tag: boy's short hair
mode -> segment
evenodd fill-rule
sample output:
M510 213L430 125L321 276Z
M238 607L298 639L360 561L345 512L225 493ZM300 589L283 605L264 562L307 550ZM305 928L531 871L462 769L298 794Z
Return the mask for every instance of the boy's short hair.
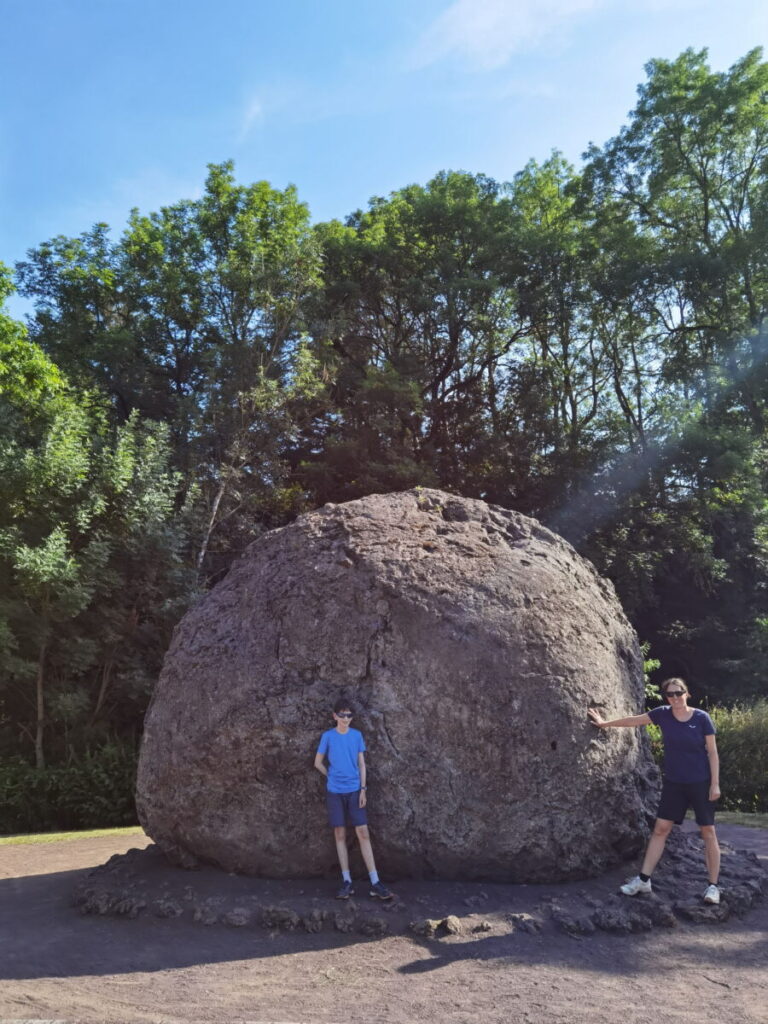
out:
M334 704L333 708L333 712L337 714L344 710L348 710L354 712L354 708L349 700L342 697L339 697Z

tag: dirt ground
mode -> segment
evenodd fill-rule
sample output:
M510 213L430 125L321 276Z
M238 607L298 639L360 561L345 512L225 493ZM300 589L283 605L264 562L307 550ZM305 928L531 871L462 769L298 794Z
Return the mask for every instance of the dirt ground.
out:
M462 908L463 933L430 939L406 933L375 937L326 930L316 933L200 924L186 918L83 916L71 907L72 891L90 868L145 841L130 836L71 840L52 844L0 847L0 1021L115 1022L251 1022L257 1024L398 1024L439 1021L448 1024L618 1024L716 1024L768 1024L768 899L744 916L717 925L681 923L640 934L570 936L551 926L536 932L496 927L505 905L510 914L566 898L575 889L585 895L584 883L551 887L406 882L397 887L400 904L416 919L429 911ZM720 825L719 834L735 848L753 849L768 867L768 831ZM302 898L336 911L332 884L300 882ZM589 883L589 892L612 891L626 870ZM262 887L268 883L219 875L222 887ZM489 931L480 931L484 916L494 923Z

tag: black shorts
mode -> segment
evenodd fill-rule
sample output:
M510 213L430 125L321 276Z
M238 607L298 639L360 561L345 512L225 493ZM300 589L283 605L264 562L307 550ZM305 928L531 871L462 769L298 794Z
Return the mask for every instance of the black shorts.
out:
M659 805L657 811L657 818L673 821L678 824L682 822L689 807L693 808L696 822L700 826L714 825L715 816L715 802L709 800L710 781L691 783L680 783L664 780Z
M348 824L355 826L367 825L366 807L359 807L360 789L352 792L341 794L326 792L326 802L330 827L342 827Z

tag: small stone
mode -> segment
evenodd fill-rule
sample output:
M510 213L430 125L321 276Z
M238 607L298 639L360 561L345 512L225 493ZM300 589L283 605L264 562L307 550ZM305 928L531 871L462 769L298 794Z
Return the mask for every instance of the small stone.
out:
M305 916L301 918L301 924L305 931L309 933L316 933L322 930L325 917L325 912L319 909L315 908Z
M430 938L435 936L442 922L440 919L434 919L424 918L411 921L409 927L411 931L415 934Z
M351 933L355 927L355 919L354 915L340 912L336 912L333 918L334 928L338 931L344 933Z
M381 904L380 909L385 912L390 914L394 912L404 910L403 903L396 897L392 900Z
M761 879L752 879L740 884L729 886L726 890L721 890L722 894L721 899L735 915L740 916L762 898L762 890Z
M225 924L235 927L242 927L251 923L252 915L248 909L240 907L236 907L223 915L221 919Z
M193 912L193 921L208 926L216 924L219 919L219 912L215 907L208 903L200 903L195 906Z
M170 899L160 899L153 902L152 908L154 915L161 918L175 918L183 915L183 908L178 901Z
M559 908L553 915L553 919L556 925L565 933L572 936L578 936L592 934L596 929L595 924L589 915L572 915Z
M666 901L653 894L650 899L643 899L632 904L630 918L633 922L645 917L652 925L666 927L676 927L678 922L671 905ZM638 926L635 930L648 930L642 926Z
M628 933L632 931L632 921L630 907L617 904L605 906L594 913L594 921L596 926L605 931L616 933Z
M514 925L515 930L530 934L534 934L540 932L542 926L540 921L531 915L524 913L514 913L507 915L507 920Z
M109 894L105 891L96 889L87 889L82 894L77 903L82 914L94 914L103 915L109 913L111 901Z
M722 902L718 905L711 905L695 903L679 903L675 905L675 911L684 918L694 923L713 923L726 921L730 915L730 909L727 903Z
M287 908L279 907L266 907L262 912L262 925L267 928L291 931L298 927L300 920L299 915L294 911Z
M389 924L384 918L376 916L365 920L361 922L358 928L359 933L371 936L383 936L389 931Z
M112 899L107 912L111 912L117 915L124 916L134 919L146 905L144 901L130 894L125 894Z

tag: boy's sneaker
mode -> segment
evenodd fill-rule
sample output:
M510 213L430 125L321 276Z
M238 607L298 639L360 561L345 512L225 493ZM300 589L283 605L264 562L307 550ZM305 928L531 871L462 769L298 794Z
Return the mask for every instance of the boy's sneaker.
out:
M719 904L721 897L720 890L716 884L710 884L703 894L704 902L710 904Z
M336 899L345 900L354 894L353 882L344 880L336 895Z
M620 886L620 892L625 895L630 896L634 896L640 894L650 894L652 891L651 880L644 881L638 876L636 876L626 883Z
M377 898L381 900L386 901L393 899L393 894L380 880L374 884L371 884L369 895L373 898Z

